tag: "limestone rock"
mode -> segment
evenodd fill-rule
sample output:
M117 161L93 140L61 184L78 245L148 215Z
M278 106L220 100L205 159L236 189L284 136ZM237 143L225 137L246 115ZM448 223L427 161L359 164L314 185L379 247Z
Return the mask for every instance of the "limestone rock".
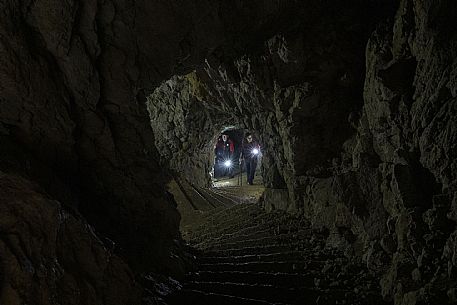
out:
M0 207L1 214L0 223L1 236L0 241L0 250L2 277L0 300L2 304L81 304L139 304L142 290L135 282L133 272L119 257L106 248L94 233L92 228L78 215L73 215L64 210L59 202L52 199L37 186L22 178L0 172L0 196L2 203Z

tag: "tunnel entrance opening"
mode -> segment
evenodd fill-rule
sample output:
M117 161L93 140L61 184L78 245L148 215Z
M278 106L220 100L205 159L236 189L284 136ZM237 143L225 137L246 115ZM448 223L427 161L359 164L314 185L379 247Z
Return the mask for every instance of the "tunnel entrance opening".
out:
M180 226L180 231L184 240L190 240L197 230L204 229L201 226L209 215L222 213L226 210L240 206L257 204L264 191L261 167L262 156L261 147L258 143L256 134L251 134L249 130L234 126L218 129L199 152L208 155L199 157L208 158L208 170L205 174L210 179L209 184L199 184L197 179L193 180L191 176L177 175L168 183L168 191L172 194L181 217ZM245 165L249 162L251 167ZM248 173L252 174L250 179Z
M213 187L224 187L250 185L263 185L261 171L262 151L256 136L246 129L229 127L222 130L215 138L213 148L214 159L212 161L212 168L210 174Z

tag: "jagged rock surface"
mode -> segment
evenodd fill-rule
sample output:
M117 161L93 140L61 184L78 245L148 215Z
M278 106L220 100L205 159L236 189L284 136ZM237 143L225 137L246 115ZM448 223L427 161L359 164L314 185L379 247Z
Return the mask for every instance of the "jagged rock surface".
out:
M456 183L455 168L457 160L456 140L457 136L455 109L457 102L456 82L457 60L455 49L457 38L454 31L450 30L457 15L457 8L448 1L439 1L433 4L422 1L402 1L392 24L382 24L372 36L367 47L367 73L364 92L365 100L364 113L372 138L372 145L381 162L378 169L382 177L382 188L383 204L389 215L387 223L390 234L384 237L380 245L390 249L390 266L382 281L384 294L393 295L397 304L428 304L444 302L455 302L455 277L453 273L455 262L452 258L455 247L455 218Z
M203 89L195 72L183 76L176 76L162 84L148 98L148 109L150 113L151 125L154 133L156 146L161 156L162 164L181 176L185 177L195 185L205 186L209 185L209 173L212 166L211 162L214 158L213 151L213 144L223 127L232 124L232 115L213 106L205 100L198 98L204 94L197 91Z
M100 241L91 228L79 215L73 215L66 211L58 201L52 199L37 186L22 178L0 172L0 197L2 201L0 208L0 230L1 284L0 303L10 305L33 304L39 305L56 304L116 304L120 305L139 304L141 299L141 290L134 280L134 274L126 264Z

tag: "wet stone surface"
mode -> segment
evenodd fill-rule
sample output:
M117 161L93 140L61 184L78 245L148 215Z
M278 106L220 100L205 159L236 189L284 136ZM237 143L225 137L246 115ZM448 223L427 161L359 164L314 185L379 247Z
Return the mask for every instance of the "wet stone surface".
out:
M202 211L198 223L188 225L184 235L190 247L190 252L194 255L193 265L180 289L169 295L166 300L170 304L370 304L390 304L382 300L377 274L370 273L362 262L345 257L340 251L325 246L328 235L312 231L308 222L302 216L289 214L279 210L266 213L259 203L254 201L237 204L236 197L242 198L248 188L231 187L207 190L207 192L224 192L232 195L232 204Z

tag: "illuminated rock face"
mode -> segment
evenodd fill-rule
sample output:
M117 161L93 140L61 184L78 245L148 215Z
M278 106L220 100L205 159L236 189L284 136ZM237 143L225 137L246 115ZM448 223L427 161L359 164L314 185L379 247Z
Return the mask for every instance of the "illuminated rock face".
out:
M224 126L235 125L255 131L262 144L264 181L268 189L265 204L271 208L275 203L267 198L284 198L289 203L275 205L304 212L314 227L331 231L329 243L346 249L348 254L361 255L371 268L388 268L382 283L385 296L394 297L397 304L413 304L434 276L454 276L456 243L453 228L456 218L456 68L455 5L449 0L435 2L404 0L397 4L376 5L376 1L355 1L351 4L323 3L319 1L220 1L217 5L210 1L65 1L41 0L37 1L4 1L0 5L0 171L39 185L40 193L58 202L54 206L32 196L43 210L42 214L56 215L55 208L82 214L98 235L114 240L116 252L135 271L179 272L180 261L170 254L176 250L174 240L179 239L179 216L164 187L173 171L200 185L207 184L212 139ZM433 297L456 294L442 285ZM82 220L73 225L81 231L87 224ZM29 182L18 182L22 189L30 189ZM4 257L12 246L5 243ZM51 236L51 231L43 231L43 236Z

